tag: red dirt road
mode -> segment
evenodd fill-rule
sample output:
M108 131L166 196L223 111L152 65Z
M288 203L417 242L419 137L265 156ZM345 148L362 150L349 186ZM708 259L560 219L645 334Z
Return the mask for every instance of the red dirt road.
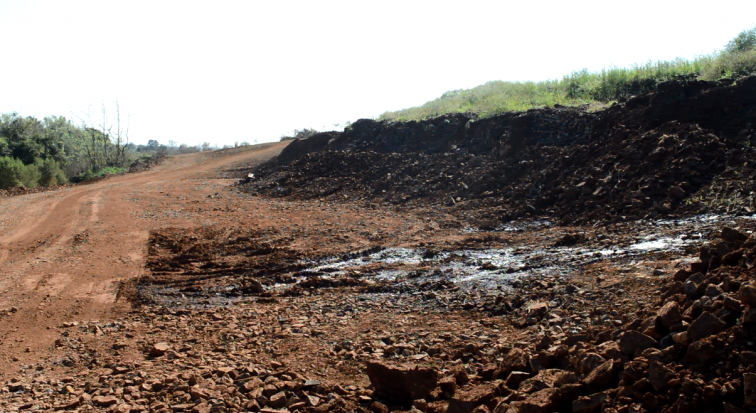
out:
M212 196L222 187L232 184L233 180L212 178L214 171L241 163L249 165L267 160L279 153L286 143L261 146L225 155L217 153L184 155L170 158L163 164L146 172L121 176L91 184L57 191L0 199L0 367L0 373L9 373L46 355L58 335L54 328L64 322L72 320L101 320L117 318L130 305L124 300L118 300L117 293L119 283L143 273L147 239L149 230L164 226L191 227L204 224L181 211L184 206Z

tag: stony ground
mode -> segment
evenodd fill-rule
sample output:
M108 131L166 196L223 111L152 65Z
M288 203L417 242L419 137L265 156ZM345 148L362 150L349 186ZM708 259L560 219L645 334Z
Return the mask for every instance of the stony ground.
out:
M217 162L197 176L160 181L129 215L146 224L145 248L130 277L114 278L105 290L113 294L99 302L69 293L70 284L55 289L56 272L30 290L11 286L0 320L5 327L1 349L6 361L0 405L2 411L314 411L537 412L562 411L731 411L753 405L751 314L749 309L754 241L750 237L751 221L742 219L707 220L655 225L639 222L597 227L559 227L523 222L495 231L471 231L463 220L441 210L400 210L388 205L343 202L274 200L247 195L226 184L206 186L244 169L243 154L196 161ZM57 244L57 263L80 260L97 268L99 259L120 263L118 255L101 253L111 240L97 227L74 231L68 244ZM667 238L688 240L682 245L632 252L640 240ZM515 258L505 263L472 256L471 251L510 250ZM392 252L392 247L421 252L422 260L371 259ZM33 245L23 250L25 264L46 265L31 254L53 254ZM17 244L10 244L4 270L21 261ZM485 283L462 279L471 267L474 272L492 274ZM39 319L49 305L46 322L31 327L25 318ZM124 196L139 200L137 183ZM721 227L737 227L742 232L726 231L723 240ZM112 273L104 267L90 279Z
M221 412L425 412L429 413L664 412L749 412L756 408L756 288L751 149L754 78L732 84L689 83L664 85L658 93L634 98L596 115L561 107L477 122L463 114L410 124L356 123L351 131L318 135L284 150L285 143L173 157L147 170L87 185L31 194L7 193L0 198L0 411ZM712 112L729 95L725 116Z

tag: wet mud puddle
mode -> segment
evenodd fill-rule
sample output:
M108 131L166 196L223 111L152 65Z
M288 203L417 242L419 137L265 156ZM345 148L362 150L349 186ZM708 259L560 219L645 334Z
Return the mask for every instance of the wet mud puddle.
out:
M518 277L550 276L569 277L572 273L587 265L601 261L609 261L610 265L628 267L640 261L663 254L671 255L695 252L686 250L706 239L710 233L724 224L737 226L744 220L753 221L756 216L744 217L700 216L681 220L661 220L634 226L633 234L624 235L620 233L615 236L602 234L595 236L578 234L570 234L550 245L544 242L545 232L559 231L542 222L521 227L504 227L501 231L518 232L535 229L535 236L528 242L501 248L444 250L400 248L382 248L359 252L344 257L332 258L303 263L309 267L301 273L303 279L314 277L327 279L356 274L371 277L376 281L385 281L411 284L422 282L445 280L467 288L509 288Z
M715 232L724 226L736 228L751 227L756 217L698 216L685 219L624 223L605 228L568 228L553 226L546 222L531 222L504 227L497 231L468 231L469 238L461 242L444 240L439 244L414 248L382 246L335 257L303 256L257 234L230 238L198 234L188 238L172 238L165 233L153 239L151 275L137 280L133 287L140 302L179 307L217 307L250 297L266 298L272 295L292 296L323 293L340 288L369 295L361 297L368 300L373 293L419 294L424 291L441 290L488 293L516 292L533 281L548 280L571 283L583 276L613 274L643 277L657 277L672 271L671 267L656 267L653 263L664 262L671 264L679 259L697 256L697 246L706 240L715 238ZM183 254L173 251L174 246L186 241Z

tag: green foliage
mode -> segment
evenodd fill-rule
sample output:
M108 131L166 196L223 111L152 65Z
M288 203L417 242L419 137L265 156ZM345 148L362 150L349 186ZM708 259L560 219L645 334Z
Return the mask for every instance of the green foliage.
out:
M76 125L63 117L50 116L40 121L34 117L24 117L14 113L0 114L0 158L2 162L0 169L0 189L23 185L27 187L57 185L73 180L77 182L101 175L124 172L136 157L158 153L168 153L173 154L197 152L201 149L197 146L177 145L173 141L171 149L152 140L146 145L137 145L124 142L125 134L111 133L112 128L107 126L92 127L86 125Z
M93 173L93 176L98 177L106 175L115 175L127 172L129 168L121 167L107 167L101 169L95 173Z
M49 158L36 165L40 173L39 184L43 186L51 186L60 185L66 183L68 180L65 174L57 161L51 158Z
M725 46L725 52L731 54L743 52L747 51L752 50L756 47L756 26L754 28L747 30L742 31Z
M533 108L558 105L573 106L587 104L604 105L623 98L652 91L661 82L676 79L691 79L714 80L756 73L756 27L742 32L727 44L723 51L712 55L700 56L691 60L679 58L671 61L648 62L625 68L613 67L604 69L599 72L590 72L585 69L573 72L559 80L536 82L513 82L493 81L471 89L445 92L441 97L420 106L382 114L379 119L396 121L419 120L438 116L448 113L473 112L484 118L511 111L522 111Z
M17 187L22 185L21 172L24 167L24 163L16 159L5 156L0 157L0 189L5 189L13 187Z
M30 188L38 186L42 175L40 169L42 163L36 164L25 165L21 160L6 156L0 157L0 189L6 189L14 187L25 187Z

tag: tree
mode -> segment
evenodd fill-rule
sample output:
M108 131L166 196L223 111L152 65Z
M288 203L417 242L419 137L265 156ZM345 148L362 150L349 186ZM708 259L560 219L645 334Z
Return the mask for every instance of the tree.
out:
M756 27L748 30L742 31L725 46L725 51L729 53L735 53L744 52L756 48Z

